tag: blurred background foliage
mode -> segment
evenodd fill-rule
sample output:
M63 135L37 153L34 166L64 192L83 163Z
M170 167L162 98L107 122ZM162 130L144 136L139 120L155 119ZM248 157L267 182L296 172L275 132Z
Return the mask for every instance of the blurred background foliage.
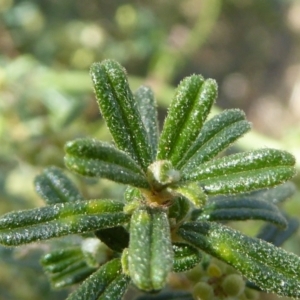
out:
M66 141L83 136L89 136L109 140L109 135L100 116L94 97L88 71L92 62L110 58L116 59L126 67L133 90L143 83L151 86L157 95L161 123L172 97L173 89L183 77L196 72L216 79L219 85L219 95L216 110L235 107L244 109L255 130L242 139L238 145L243 150L269 146L288 150L298 158L298 172L300 164L300 2L295 0L243 0L190 0L116 1L92 0L88 1L72 0L59 1L55 0L0 0L0 212L4 213L14 209L23 209L44 205L34 192L33 179L44 167L52 164L63 167L63 146ZM0 300L66 299L67 291L52 292L37 262L40 255L49 248L49 244L39 244L15 250L0 248ZM95 182L73 177L87 198L104 197L120 197L123 188L111 188L113 184L107 181ZM284 206L291 215L300 215L299 193ZM300 233L284 245L286 249L300 254ZM250 234L254 235L258 222L245 225L235 225ZM261 299L278 299L271 295ZM294 180L300 187L299 175Z

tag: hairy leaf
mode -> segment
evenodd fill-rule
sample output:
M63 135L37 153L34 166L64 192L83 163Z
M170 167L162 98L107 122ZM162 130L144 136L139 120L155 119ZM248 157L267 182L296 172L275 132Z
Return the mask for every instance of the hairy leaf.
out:
M123 295L124 295L127 289L130 282L130 277L124 274L120 274L105 290L103 294L100 296L98 300L119 300L123 299Z
M206 202L208 197L207 196L202 187L196 182L188 182L181 185L179 185L173 188L175 191L179 193L185 197L190 201L197 207L199 208L203 206Z
M82 281L95 271L96 269L91 267L87 265L86 261L84 260L84 256L80 247L71 247L73 248L68 248L54 251L47 254L41 258L40 262L44 270L47 274L50 280L51 286L56 289L66 287L78 283Z
M190 245L183 243L174 243L173 246L174 256L173 271L178 272L183 272L191 269L197 265L201 260L202 256L199 250Z
M287 227L287 220L276 206L271 203L261 200L253 199L249 198L233 199L214 199L209 201L202 209L198 211L198 216L193 220L224 221L245 220L249 219L260 220L271 222L283 228Z
M300 258L295 255L284 250L276 247L262 240L248 237L234 230L214 222L190 222L183 225L179 228L178 233L187 241L198 247L209 254L231 265L242 273L248 279L265 291L276 293L283 296L296 297L300 297L300 276L299 272L300 266Z
M53 251L49 253L48 253L41 258L40 262L46 272L52 273L56 273L61 271L63 270L69 265L81 259L83 259L83 255L82 251L80 247L74 247L70 248L67 248Z
M73 292L66 300L102 300L107 299L121 300L128 284L129 280L128 276L122 274L122 269L121 264L119 259L113 259L104 265L97 271L88 278L80 285L78 289Z
M130 216L123 213L124 203L110 200L90 200L88 201L80 201L56 204L40 208L8 213L0 218L0 243L9 246L15 246L41 240L45 240L56 237L59 237L71 234L90 232L104 228L108 228L121 225L129 221Z
M81 260L69 265L66 269L49 277L51 285L54 289L59 289L67 287L81 282L84 280L93 273L96 269L89 266L87 264L84 260Z
M138 288L144 291L154 291L161 290L166 283L168 275L172 268L173 262L173 253L170 235L170 229L167 215L163 209L155 208L145 208L138 208L132 215L130 226L130 239L128 253L128 260L129 272L133 282Z
M169 216L168 214L169 219L175 219L177 223L183 220L187 215L190 210L190 204L188 199L182 196L178 196L173 200L174 202L170 208L169 209Z
M235 154L204 163L198 167L198 169L192 172L183 173L182 180L193 181L199 181L205 192L209 194L229 194L244 193L252 190L259 189L276 185L288 180L289 179L294 176L295 172L294 163L295 165L295 158L287 152L273 149L261 149L243 153Z
M99 107L116 144L118 148L126 152L145 170L152 161L152 153L150 145L148 141L148 136L135 100L129 87L125 71L122 66L115 61L111 60L105 60L101 63L94 63L92 66L90 71Z
M158 160L165 159L170 160L175 167L185 153L193 143L197 137L210 111L211 107L215 100L217 93L217 86L215 81L211 79L204 81L203 77L199 75L193 75L186 78L179 84L169 110L168 115L165 121L161 135L158 150Z
M66 166L71 170L79 174L86 176L106 178L124 184L130 184L134 186L148 188L148 183L140 167L125 153L106 143L91 139L85 138L87 139L79 139L67 143L65 147L66 154L65 161Z
M195 170L201 164L213 158L250 130L251 126L249 122L245 120L245 116L243 112L239 110L226 110L205 123L198 137L177 166L178 168L189 172Z
M78 190L70 180L62 171L62 170L56 167L52 166L45 169L40 175L36 176L34 183L35 183L35 188L37 193L44 199L47 204L51 204L67 202L78 200L83 200L82 196Z
M158 139L158 121L156 103L153 92L149 87L145 86L140 86L133 95L137 103L139 111L141 115L142 121L144 125L147 132L149 143L151 145L152 155L152 160L156 160L155 159L157 153Z

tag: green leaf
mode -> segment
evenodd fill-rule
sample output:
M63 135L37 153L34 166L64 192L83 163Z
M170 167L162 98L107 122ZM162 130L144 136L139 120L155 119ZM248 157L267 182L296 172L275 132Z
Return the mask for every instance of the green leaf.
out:
M190 245L183 243L174 243L173 246L174 256L173 271L176 272L183 272L191 269L197 265L201 260L202 256L199 250Z
M51 285L54 289L59 289L67 287L81 282L84 280L93 273L94 273L96 269L89 266L88 267L87 263L83 260L75 262L74 263L70 265L64 270L51 276L49 276Z
M260 231L257 236L257 238L262 239L277 246L280 246L288 239L294 234L296 233L299 228L299 221L295 218L287 218L288 222L287 228L284 230L282 230L272 224L266 224Z
M106 299L121 300L125 292L130 279L127 275L122 274L122 269L121 264L119 259L113 259L104 265L97 271L88 278L80 285L78 289L73 292L66 300L102 300Z
M195 141L185 154L177 166L177 168L190 172L198 168L200 164L210 160L250 130L251 126L249 122L245 120L245 114L241 111L237 109L233 109L231 110L226 110L205 123L200 133Z
M95 234L97 237L111 249L117 252L121 252L125 249L124 248L128 247L129 241L129 234L125 228L121 226L117 226L117 227L101 229L96 231Z
M199 208L203 206L206 202L208 198L203 189L197 182L187 182L189 183L184 183L184 184L173 187L173 191L174 190L182 195L191 201L195 206Z
M83 200L82 196L78 190L65 174L58 168L53 166L43 170L42 174L36 176L34 183L35 185L36 192L44 199L47 204L51 204L60 203L79 200Z
M138 207L143 203L145 202L144 198L140 189L129 186L128 186L125 191L124 194L124 199L125 203L124 212L126 213L130 213L130 214Z
M213 222L190 222L183 225L179 228L178 233L187 241L211 255L231 265L242 273L248 279L265 291L276 293L283 296L296 297L300 297L300 272L300 258L295 255L284 250L276 247L262 240L245 236L237 231Z
M233 221L253 219L256 220L262 220L266 221L271 222L282 228L286 228L287 224L287 220L282 214L276 206L271 203L261 200L253 199L244 197L239 200L235 198L235 199L223 199L215 198L217 199L212 199L202 208L204 209L199 210L198 215L194 220L201 221L199 220L216 221Z
M52 238L73 234L90 232L104 228L108 228L121 225L129 221L130 216L123 213L124 203L110 200L90 200L88 201L80 201L65 203L61 203L45 207L9 213L0 218L0 243L7 246L15 246L41 240L46 240Z
M197 170L190 172L183 173L182 180L191 181L199 181L205 192L209 194L232 194L243 193L276 185L288 180L295 175L295 170L294 166L295 162L295 158L289 153L284 151L273 149L261 149L248 152L235 154L205 163L199 166Z
M174 202L170 208L169 209L169 213L168 215L169 219L175 219L177 223L183 220L187 215L190 210L190 204L188 199L182 196L178 196L173 200Z
M161 160L165 159L170 160L175 167L189 148L193 144L199 133L208 115L217 95L217 86L215 81L211 79L204 81L203 77L198 75L194 75L184 79L179 85L177 89L173 100L169 109L168 115L165 121L161 135L158 150L158 159Z
M128 258L129 272L133 282L138 288L144 291L154 291L161 290L165 285L167 281L167 277L172 269L173 263L173 253L170 234L170 229L167 214L162 208L149 208L143 207L136 209L132 216L130 226L130 239L128 253Z
M57 250L47 254L43 257L40 262L44 270L47 274L50 280L51 284L53 288L57 289L69 286L78 283L82 281L95 271L95 269L88 266L84 259L84 257L80 247L74 247L61 250Z
M136 102L129 87L125 71L121 65L112 60L105 60L101 63L94 63L92 66L90 71L99 107L116 144L119 149L126 152L141 166L143 170L146 170L148 165L152 162L152 151L148 139L148 135L144 125Z
M102 294L98 300L119 300L123 299L123 295L124 295L127 289L130 282L130 277L124 274L120 274L106 289L103 294Z
M145 176L139 166L125 153L106 143L92 139L85 138L87 139L79 139L69 142L65 146L66 153L65 158L65 165L71 170L81 175L95 177L101 177L109 179L119 183L128 184L139 187L147 188L149 186Z
M149 143L151 145L152 153L152 160L156 160L155 159L157 153L158 139L158 134L159 130L158 125L157 109L157 105L152 91L149 87L145 86L140 86L133 95L137 103L139 111L141 115L142 121L147 132Z
M73 248L69 248L52 251L53 252L48 253L41 258L40 262L46 272L53 273L61 272L63 270L68 266L81 259L83 259L83 255L82 251L80 247L71 247Z

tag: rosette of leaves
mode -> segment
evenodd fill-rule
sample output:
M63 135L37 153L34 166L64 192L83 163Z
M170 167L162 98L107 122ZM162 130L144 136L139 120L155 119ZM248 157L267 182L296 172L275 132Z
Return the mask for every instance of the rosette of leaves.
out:
M122 299L130 283L145 292L161 291L166 285L169 273L186 271L199 264L203 252L231 265L256 286L264 291L292 297L300 297L300 258L260 239L248 237L226 225L226 221L236 220L259 219L276 225L280 230L286 228L289 223L272 201L268 201L266 195L258 194L254 197L244 193L280 185L295 175L294 157L287 152L274 149L262 149L220 157L222 152L251 128L243 112L237 109L227 110L207 120L211 108L217 96L217 86L214 80L195 75L185 78L177 88L160 135L159 134L155 98L150 88L142 86L134 93L130 90L125 70L113 59L91 65L91 75L99 107L113 138L113 145L90 138L78 139L67 143L65 147L65 163L68 169L83 176L109 179L128 186L123 200L100 199L84 200L73 184L54 168L48 169L36 179L37 192L48 202L45 207L5 214L0 220L0 242L9 247L74 234L85 236L93 234L109 247L113 254L91 268L80 251L68 256L68 251L54 252L41 261L52 279L63 278L58 284L65 285L85 279L78 289L71 294L68 299ZM175 293L168 293L156 299L178 299ZM66 273L60 277L61 270ZM184 291L184 297L190 298Z

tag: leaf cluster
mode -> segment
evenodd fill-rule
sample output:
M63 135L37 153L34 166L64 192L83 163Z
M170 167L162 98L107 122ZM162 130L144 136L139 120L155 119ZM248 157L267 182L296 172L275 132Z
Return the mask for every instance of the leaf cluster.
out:
M171 272L185 272L200 264L205 264L205 257L214 257L233 267L247 278L252 287L283 296L300 297L300 258L277 247L297 229L298 224L280 211L277 204L295 192L291 183L282 184L295 175L294 157L287 152L274 149L261 149L222 157L223 151L252 128L243 112L237 109L229 109L207 120L211 108L217 96L217 85L214 80L195 75L185 78L177 88L160 135L159 133L155 98L150 88L142 86L133 94L129 87L125 71L116 61L106 60L92 65L91 74L99 107L113 138L113 145L89 138L83 138L68 142L65 147L65 165L72 171L83 176L109 179L128 186L124 194L124 200L94 199L85 200L75 186L61 170L55 167L49 167L35 179L36 190L48 205L41 208L8 213L0 218L0 242L8 247L75 234L81 235L83 242L88 238L98 242L79 247L56 250L43 257L41 262L53 286L59 288L84 281L67 299L121 299L131 283L144 292L159 292L166 286ZM256 238L249 237L227 226L227 222L250 219L267 221L267 225ZM191 299L191 294L187 291L182 294L168 293L150 299ZM272 190L267 189L279 185Z

